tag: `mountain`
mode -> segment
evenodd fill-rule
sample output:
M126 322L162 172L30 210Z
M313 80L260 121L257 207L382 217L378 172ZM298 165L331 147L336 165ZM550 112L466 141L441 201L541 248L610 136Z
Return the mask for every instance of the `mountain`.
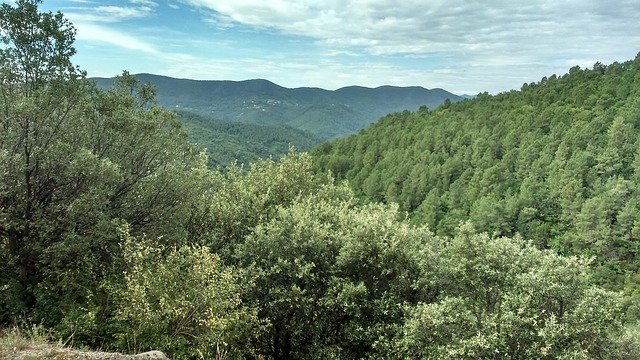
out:
M263 125L283 125L308 132L321 139L331 139L354 133L365 127L386 114L406 110L414 110L423 105L433 109L448 99L454 102L463 98L441 89L427 89L420 87L401 87L385 86L374 88L351 86L332 91L316 88L286 88L262 79L239 81L203 81L173 78L149 74L139 74L135 77L142 83L150 83L156 88L158 103L165 107L191 112L207 118ZM93 78L101 89L112 87L113 78Z
M395 202L417 223L426 224L437 234L453 236L460 222L470 220L477 229L495 236L512 236L520 234L543 248L552 248L564 254L578 254L594 257L599 281L610 285L638 278L640 251L636 244L640 243L640 55L633 60L606 66L598 63L591 69L572 68L566 75L545 77L537 83L525 84L521 90L494 95L480 94L474 99L443 105L435 109L391 114L358 134L319 146L313 153L319 170L331 170L338 179L347 179L361 196L372 201Z
M180 110L176 112L192 140L199 145L207 149L209 157L209 166L214 167L223 167L234 162L248 164L261 158L276 157L287 154L291 146L300 151L305 151L322 141L309 133L288 126L278 125L261 125L211 119L192 113Z

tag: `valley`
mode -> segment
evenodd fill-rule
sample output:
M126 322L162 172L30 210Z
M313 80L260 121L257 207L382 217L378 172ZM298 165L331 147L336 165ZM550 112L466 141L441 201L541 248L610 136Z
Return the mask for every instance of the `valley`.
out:
M447 99L454 102L464 98L440 89L427 89L420 87L401 87L385 86L374 89L356 86L347 87L332 91L316 88L284 88L266 80L228 81L200 81L172 78L148 74L132 75L139 84L149 84L154 87L158 104L176 112L195 143L208 149L210 166L226 166L235 161L246 165L260 158L272 157L277 158L288 153L290 147L304 152L326 140L346 136L361 130L382 116L390 113L417 109L421 106L436 107ZM92 78L100 89L110 89L113 85L113 78Z

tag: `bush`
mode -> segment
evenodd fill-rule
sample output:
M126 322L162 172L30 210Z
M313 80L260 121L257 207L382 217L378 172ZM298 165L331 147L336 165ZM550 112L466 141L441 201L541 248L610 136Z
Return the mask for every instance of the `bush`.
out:
M252 284L241 284L238 271L223 265L218 256L209 252L206 247L186 245L168 249L155 245L146 239L131 237L125 227L123 231L123 257L127 265L121 282L106 287L113 287L117 345L122 351L135 352L157 349L164 351L173 359L239 357L251 351L250 342L259 332L261 327L257 320L255 310L244 307L241 301L241 293Z

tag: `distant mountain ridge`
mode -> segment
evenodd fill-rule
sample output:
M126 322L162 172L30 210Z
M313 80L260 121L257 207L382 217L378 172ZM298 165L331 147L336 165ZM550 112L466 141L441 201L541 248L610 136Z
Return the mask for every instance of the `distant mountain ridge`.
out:
M423 105L433 109L448 99L454 103L464 98L439 88L429 89L421 87L406 87L384 86L373 88L354 86L344 87L333 91L313 87L286 88L264 79L237 81L198 80L180 79L150 74L138 74L134 76L142 83L150 83L156 88L158 104L166 107L191 112L198 115L214 119L264 125L284 125L308 132L321 139L332 139L357 132L387 114L407 110L415 110ZM112 86L113 78L92 78L100 88L108 88Z

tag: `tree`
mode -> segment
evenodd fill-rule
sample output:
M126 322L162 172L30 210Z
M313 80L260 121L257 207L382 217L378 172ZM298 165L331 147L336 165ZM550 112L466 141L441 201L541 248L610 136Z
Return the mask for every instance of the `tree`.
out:
M191 233L187 224L203 200L200 195L211 185L212 177L205 167L206 159L187 141L174 114L160 108L143 106L141 100L119 90L99 92L70 61L74 30L61 14L38 13L38 1L18 1L15 7L3 3L0 13L3 29L2 69L0 85L0 123L4 131L0 131L0 289L0 321L6 322L19 315L57 328L61 334L75 333L88 342L99 331L98 324L109 314L108 297L97 285L113 271L114 259L120 255L118 228L128 223L134 236L143 233L161 239L165 245L184 243Z
M631 245L639 239L633 230L639 213L630 204L622 214L625 225L620 227L618 216L621 206L607 207L611 181L631 180L630 188L637 188L640 180L637 131L640 124L640 91L636 84L640 75L637 59L622 64L596 65L594 70L575 67L562 77L552 76L524 86L522 90L493 95L480 94L474 100L445 104L434 110L390 115L350 138L336 140L330 145L315 149L313 153L319 169L336 171L335 178L347 180L357 193L369 201L398 202L418 224L428 224L436 234L452 236L461 221L471 220L479 230L507 236L518 233L541 248L551 248L564 254L587 254L595 249L590 243L597 243L609 258L622 258L610 266L611 290L620 287L636 266ZM583 219L597 219L584 213L609 210L596 231L585 231L592 223ZM346 167L331 166L341 159L352 159ZM616 233L622 233L624 241L617 241ZM624 199L635 199L637 190ZM579 242L589 246L573 246Z
M38 5L42 0L18 0L15 7L9 4L2 4L0 8L0 40L5 46L0 52L0 60L2 64L2 84L5 101L10 94L15 92L28 95L45 86L49 86L55 82L62 82L83 77L84 73L72 64L71 58L76 52L73 44L75 37L75 30L69 21L65 19L61 13L42 13L38 11Z
M3 3L0 8L0 39L4 45L0 52L0 109L0 123L3 130L0 134L0 166L3 170L0 181L6 185L6 191L1 194L0 205L5 215L0 228L0 237L5 245L6 260L15 266L15 271L10 271L19 285L15 295L23 300L27 306L34 301L32 294L28 294L28 284L32 282L37 259L32 252L34 238L42 235L37 218L52 209L55 178L52 167L60 170L64 163L50 164L49 156L62 156L57 140L68 135L72 110L79 104L85 87L74 81L83 78L84 74L71 65L70 57L76 52L72 45L75 33L70 23L59 14L39 13L37 7L39 0L18 0L15 7Z
M465 224L456 237L444 242L438 253L428 259L439 262L430 268L423 267L423 278L429 285L439 290L437 301L420 303L410 311L396 344L397 358L457 359L502 358L532 359L581 358L606 358L626 345L620 343L618 337L622 331L621 295L596 287L591 279L588 259L560 256L550 251L537 249L520 238L491 238L485 234L476 234Z
M263 354L275 358L363 358L375 352L375 343L381 339L391 338L402 321L406 305L414 302L418 292L412 287L420 274L414 253L425 246L431 234L422 228L415 228L397 219L397 207L378 205L357 207L353 194L344 187L327 186L313 194L302 196L286 206L280 206L270 219L256 226L237 249L236 254L239 267L244 268L256 286L247 294L247 303L259 307L258 315L270 324L259 345Z

